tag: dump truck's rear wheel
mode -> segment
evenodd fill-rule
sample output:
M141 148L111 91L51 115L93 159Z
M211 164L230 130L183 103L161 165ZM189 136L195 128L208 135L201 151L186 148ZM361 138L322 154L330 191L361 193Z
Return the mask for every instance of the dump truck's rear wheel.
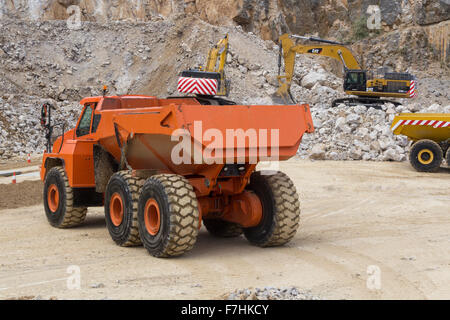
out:
M206 228L211 235L218 237L231 238L240 236L243 232L242 227L235 223L217 219L203 219L203 222Z
M447 150L446 154L446 158L447 166L449 166L450 168L450 146Z
M47 218L51 225L58 228L68 228L77 226L83 223L85 219L87 211L87 207L74 207L74 195L73 190L70 186L65 172L62 167L53 167L47 174L45 179L43 196L44 200L44 206Z
M104 204L106 222L108 230L113 240L120 246L137 246L142 244L139 235L137 214L139 194L140 189L144 182L144 179L132 176L130 172L126 171L121 171L112 175L108 183L105 195L105 206Z
M430 172L437 171L442 163L443 157L443 152L441 148L437 143L431 140L426 139L420 140L414 143L410 151L410 162L413 167L418 171L423 172Z
M139 200L138 214L139 224L139 230L143 245L148 250L150 254L156 257L161 257L178 256L192 249L197 239L199 223L199 215L197 199L193 189L188 180L181 176L173 174L162 174L150 177L143 186Z
M244 229L245 236L251 243L262 247L277 246L285 244L291 240L295 235L299 225L300 215L300 205L295 186L289 177L282 172L278 172L272 175L266 175L261 172L254 172L251 177L248 188L252 190L257 194L261 201L263 210L263 216L261 221L258 226Z

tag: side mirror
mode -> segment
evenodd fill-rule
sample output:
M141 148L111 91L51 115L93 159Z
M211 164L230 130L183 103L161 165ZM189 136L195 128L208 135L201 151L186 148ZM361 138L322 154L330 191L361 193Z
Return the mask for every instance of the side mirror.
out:
M42 127L44 128L46 125L46 120L48 113L48 104L46 103L42 105L41 112L41 117L40 122Z
M45 135L47 142L47 150L51 150L51 139L53 128L51 124L51 109L55 109L51 104L47 103L44 103L41 109L41 117L40 122L42 127L45 131L46 135Z

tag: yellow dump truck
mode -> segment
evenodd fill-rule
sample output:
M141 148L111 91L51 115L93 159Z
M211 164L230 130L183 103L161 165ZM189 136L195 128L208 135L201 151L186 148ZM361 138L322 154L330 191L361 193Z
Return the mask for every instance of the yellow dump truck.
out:
M443 161L444 155L448 165L450 165L450 113L402 113L394 118L391 128L394 134L399 135L404 135L414 142L411 148L409 157L411 165L418 171L425 172L432 172L438 170Z

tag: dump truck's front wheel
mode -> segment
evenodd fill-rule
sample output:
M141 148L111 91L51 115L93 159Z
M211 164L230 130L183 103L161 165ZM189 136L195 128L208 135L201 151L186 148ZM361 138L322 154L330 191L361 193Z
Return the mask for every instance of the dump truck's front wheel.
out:
M51 225L58 228L68 228L77 226L83 223L85 219L87 211L87 207L74 207L74 195L73 190L70 186L64 168L58 166L50 169L45 178L43 196L45 212L48 220Z
M229 238L236 237L240 236L243 232L243 228L239 225L235 223L230 222L218 219L203 219L203 223L210 234L217 237Z
M112 175L108 183L105 195L105 217L108 230L113 240L120 246L137 246L142 244L139 235L137 214L139 194L140 189L144 182L144 179L132 176L130 172L126 171L120 171Z
M447 150L446 154L446 158L447 166L449 166L450 168L450 146Z
M262 247L277 246L283 245L290 241L295 235L299 225L300 215L300 205L298 196L295 186L289 177L282 172L278 172L270 175L263 172L254 172L251 176L248 188L256 193L261 200L263 211L263 216L261 221L258 226L244 229L244 235L251 243Z
M167 257L180 255L192 249L196 241L199 227L199 215L197 199L193 189L188 180L181 176L173 174L161 174L150 177L143 186L139 200L139 205L138 214L140 235L144 246L150 254L156 257Z
M431 140L426 139L420 140L414 143L410 151L410 162L413 167L418 171L423 172L433 172L438 170L442 162L443 158L443 151L439 145L435 142Z

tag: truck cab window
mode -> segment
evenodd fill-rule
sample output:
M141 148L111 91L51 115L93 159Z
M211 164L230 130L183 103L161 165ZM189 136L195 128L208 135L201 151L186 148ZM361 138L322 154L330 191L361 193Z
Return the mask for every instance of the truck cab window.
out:
M76 131L76 134L78 137L86 135L90 133L91 120L93 109L91 105L87 105L85 108L83 115L81 119L78 127Z

